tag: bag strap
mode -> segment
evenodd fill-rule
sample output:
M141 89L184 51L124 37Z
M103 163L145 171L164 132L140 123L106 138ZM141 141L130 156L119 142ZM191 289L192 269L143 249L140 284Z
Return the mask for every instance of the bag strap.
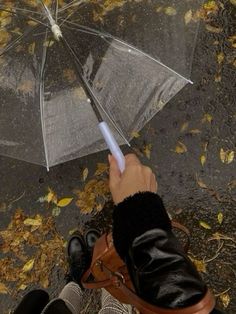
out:
M208 314L214 309L215 305L215 299L209 289L201 300L196 304L192 306L184 308L178 309L169 309L163 308L156 306L150 304L139 297L130 289L125 285L125 280L122 274L109 270L104 264L103 266L101 261L98 261L98 264L105 272L109 274L110 278L104 281L96 282L87 282L88 279L91 273L90 269L83 275L82 282L84 287L90 289L95 289L104 288L110 286L114 287L121 290L126 297L130 304L136 307L137 309L146 314Z
M190 245L190 237L191 235L189 229L183 225L176 221L172 220L171 223L172 227L181 231L187 236L187 241L185 245L183 247L184 251L187 253L189 249Z

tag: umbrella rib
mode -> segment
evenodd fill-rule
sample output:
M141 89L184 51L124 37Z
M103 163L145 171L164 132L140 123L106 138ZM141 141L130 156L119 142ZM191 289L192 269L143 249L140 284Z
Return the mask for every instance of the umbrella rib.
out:
M29 9L24 9L17 7L13 7L14 10L19 11L27 12L42 16L42 14L36 11L28 10ZM9 8L9 7L2 5L0 5L0 10L2 10L7 11L5 10L11 11L7 8ZM15 14L17 13L12 11L10 12Z
M30 29L18 37L13 41L2 51L0 51L0 56L4 55L5 54L10 50L16 47L20 44L21 40L25 38L38 28L40 27L38 25L34 27L35 28Z
M90 85L87 81L87 80L84 76L78 68L78 71L81 78L82 82L85 86L87 91L92 99L91 101L90 99L90 103L98 119L98 116L100 119L100 112L98 111L97 105L103 111L114 127L118 133L123 139L128 146L130 146L130 144L123 132L119 127L114 120L108 113L104 108L100 102L97 98L92 89ZM81 68L81 63L76 53L75 52L71 47L65 38L64 36L63 38L63 43L66 45L70 52L71 56L72 56L76 59L75 60L80 66Z
M66 23L73 25L78 27L78 29L75 28L75 30L80 31L80 29L89 31L91 35L92 34L99 36L104 40L105 40L105 37L113 40L122 44L128 48L133 50L139 53L148 58L156 63L160 65L189 83L193 84L193 82L171 68L155 58L139 49L132 45L127 43L127 42L120 39L108 33L102 32L92 28L75 23L70 21L66 21Z
M60 9L59 8L59 13L63 12L70 8L74 6L80 6L78 5L82 4L86 2L85 0L81 0L77 1L79 0L75 0L70 3L66 5Z
M45 156L47 170L49 171L49 161L47 148L46 143L45 125L44 120L44 75L45 67L47 56L47 51L48 47L46 46L44 46L43 51L41 68L40 75L40 91L39 93L40 97L39 102L40 100L40 111L41 123L42 129L43 141ZM47 38L48 33L46 32L45 39L46 42Z

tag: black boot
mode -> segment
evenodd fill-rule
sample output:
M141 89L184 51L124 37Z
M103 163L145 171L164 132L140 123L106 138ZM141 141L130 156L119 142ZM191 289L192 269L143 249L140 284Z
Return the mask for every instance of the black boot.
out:
M67 282L73 281L75 282L83 289L82 285L81 284L81 279L85 271L89 268L90 264L90 255L86 246L85 242L83 238L79 232L75 232L71 237L69 240L67 248L68 255L69 269L69 273L67 277Z
M97 240L101 235L99 231L95 229L90 229L85 233L84 237L85 243L89 252L91 257L92 257L93 251L94 246Z
M18 306L14 311L13 314L40 314L49 301L49 296L47 292L43 290L37 289L38 290L33 290L26 294Z

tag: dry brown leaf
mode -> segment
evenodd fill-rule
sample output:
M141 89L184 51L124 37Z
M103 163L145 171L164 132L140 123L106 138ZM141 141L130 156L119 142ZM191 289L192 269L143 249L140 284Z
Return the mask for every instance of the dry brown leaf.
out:
M64 198L62 199L57 202L57 206L60 207L66 207L67 206L72 202L73 198Z
M207 223L203 221L199 221L199 225L203 228L209 230L211 229L211 226Z
M220 73L216 73L218 74L215 74L214 80L216 83L220 83L222 80L222 75Z
M223 150L225 149L221 148L220 153L220 158L222 162L222 163L229 164L233 162L234 158L234 151L230 151L230 150L225 151Z
M8 294L9 290L8 292L8 289L5 284L0 282L0 294Z
M196 175L196 180L199 186L204 189L208 189L207 185L197 176L199 175Z
M179 141L177 145L176 144L175 153L180 154L186 153L187 152L187 148L185 144Z
M99 176L103 174L108 172L109 169L108 164L104 163L97 163L97 168L94 175L97 176Z
M72 69L64 69L63 72L63 77L70 83L72 83L76 81L76 74L74 70Z
M24 93L29 93L33 92L34 84L33 80L26 80L22 82L21 82L18 87L17 90Z
M223 293L225 294L221 294L219 297L225 309L226 308L227 308L230 303L231 299L229 294L227 293Z
M48 40L46 41L45 41L43 45L44 47L48 47L49 48L53 46L55 42L52 40Z

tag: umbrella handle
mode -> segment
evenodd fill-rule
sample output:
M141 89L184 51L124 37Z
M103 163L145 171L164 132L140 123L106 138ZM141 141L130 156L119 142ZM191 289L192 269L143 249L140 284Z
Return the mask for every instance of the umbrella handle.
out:
M99 128L106 142L106 143L112 154L115 158L118 164L120 171L123 173L125 169L125 158L117 142L114 137L114 136L107 123L103 121L99 123Z

